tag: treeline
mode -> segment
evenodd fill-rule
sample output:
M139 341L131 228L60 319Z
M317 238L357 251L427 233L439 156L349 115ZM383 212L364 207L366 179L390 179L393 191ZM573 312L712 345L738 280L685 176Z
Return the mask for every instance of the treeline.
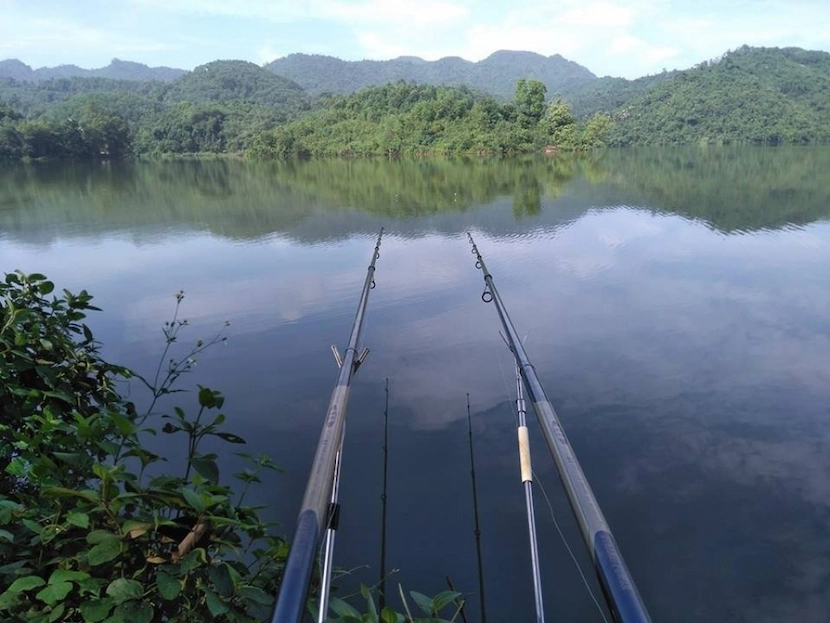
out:
M398 82L345 95L310 96L296 83L254 64L240 61L218 61L199 67L172 82L76 78L47 80L35 83L0 78L0 159L45 158L111 158L173 154L212 154L245 153L257 157L536 153L547 150L582 150L604 145L737 144L830 143L830 54L791 48L742 48L691 69L631 81L607 78L588 81L571 95L573 102L554 97L550 102L543 81L519 79L512 101L503 101L469 88ZM571 105L594 116L575 114ZM499 55L507 63L516 55Z
M47 80L35 84L6 80L0 81L0 159L41 158L113 158L144 155L243 152L252 137L309 109L311 103L300 87L253 64L239 61L219 61L200 67L172 83L109 80L104 78L78 78Z
M514 102L502 103L464 87L448 87L419 85L401 82L380 87L371 87L352 95L329 98L319 110L259 135L251 145L249 152L254 156L271 158L321 156L493 154L525 153L546 150L573 150L601 146L610 123L609 116L598 114L586 123L578 122L567 103L557 99L546 104L546 86L537 80L518 80Z

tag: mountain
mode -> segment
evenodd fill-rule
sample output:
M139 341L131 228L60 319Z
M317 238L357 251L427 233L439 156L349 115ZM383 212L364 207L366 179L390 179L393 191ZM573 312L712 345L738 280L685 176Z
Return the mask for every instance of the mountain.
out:
M792 48L753 48L744 46L715 60L704 62L689 70L681 71L630 100L614 113L615 124L611 141L618 145L631 145L699 143L825 143L830 141L830 53Z
M456 57L447 57L431 62L412 56L383 61L345 61L329 56L301 54L293 54L266 64L265 68L276 74L293 80L314 96L323 93L348 93L370 86L376 86L401 80L433 85L465 85L508 100L513 98L517 79L528 78L540 80L546 85L549 95L565 95L583 84L596 80L594 74L584 67L559 55L547 57L531 52L499 51L476 63Z
M73 65L64 65L34 69L17 59L0 60L0 78L9 78L21 81L37 82L45 80L64 78L87 77L101 77L119 80L144 81L153 80L169 82L187 73L185 70L166 67L151 67L138 63L114 59L105 67L94 69L86 69Z
M290 80L272 73L255 64L245 61L229 60L227 61L216 61L200 66L173 82L164 95L165 100L173 102L189 101L195 103L222 101L243 101L272 106L276 105L300 108L306 105L306 97L302 87Z
M32 76L33 72L32 68L21 61L17 59L8 59L0 61L0 78L8 78L21 81L28 80L33 80Z

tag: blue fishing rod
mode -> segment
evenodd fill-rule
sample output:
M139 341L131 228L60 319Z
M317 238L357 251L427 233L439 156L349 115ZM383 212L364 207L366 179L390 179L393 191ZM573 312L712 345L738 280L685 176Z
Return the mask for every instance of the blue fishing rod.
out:
M374 274L383 232L381 227L367 273L347 347L342 356L334 345L332 349L340 372L332 394L304 495L273 616L272 623L299 623L303 617L311 575L320 540L325 536L323 573L320 604L319 620L324 621L327 614L334 541L339 515L338 495L346 414L352 378L369 353L368 347L358 354L359 344L370 290L375 287Z
M468 232L468 238L477 259L476 268L481 269L486 285L481 298L486 303L494 303L506 335L506 340L519 368L527 393L536 415L586 546L591 556L600 585L614 620L620 623L650 623L650 618L619 550L615 540L557 416L538 378L534 367L527 355L497 290L492 276L488 270L472 237Z

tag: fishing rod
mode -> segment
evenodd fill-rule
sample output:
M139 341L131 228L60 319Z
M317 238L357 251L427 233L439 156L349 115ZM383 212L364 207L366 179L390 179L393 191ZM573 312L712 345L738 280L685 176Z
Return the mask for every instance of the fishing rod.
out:
M484 583L481 547L481 533L479 521L478 505L476 481L474 460L471 415L469 393L467 393L467 408L469 439L471 471L474 515L474 523L475 527L474 532L476 542L477 558L478 576L481 618L481 623L486 623L486 616Z
M386 540L387 518L387 479L388 457L388 416L389 394L389 379L386 377L385 391L384 428L383 461L383 483L381 499L382 501L382 518L381 541L380 563L379 598L379 609L383 610L386 600Z
M544 610L538 547L532 487L533 474L532 470L529 437L526 422L526 410L520 368L517 363L516 367L517 409L517 428L521 475L525 495L532 570L537 623L544 623Z
M576 518L584 541L591 556L598 579L613 617L618 623L650 623L650 618L620 552L615 540L557 416L538 378L534 367L528 357L496 288L494 281L469 231L468 238L477 259L475 267L482 270L486 288L481 297L486 304L493 301L506 335L506 340L520 370L526 389L565 490L571 508Z
M324 574L321 591L320 616L323 621L327 612L334 538L339 516L338 495L346 413L352 377L368 355L369 349L358 350L370 290L375 287L374 274L383 232L381 227L367 273L347 346L342 356L334 345L332 351L340 370L337 382L333 390L309 476L273 616L272 623L299 623L303 615L316 552L322 535L326 533L324 552Z

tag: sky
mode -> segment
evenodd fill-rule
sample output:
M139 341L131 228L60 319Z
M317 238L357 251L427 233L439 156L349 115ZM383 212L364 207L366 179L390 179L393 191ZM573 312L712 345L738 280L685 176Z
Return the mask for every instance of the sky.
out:
M216 59L242 59L262 64L295 52L326 54L347 60L388 59L409 54L430 60L452 55L476 62L499 50L527 50L547 55L559 54L582 65L596 74L633 78L667 69L684 69L745 44L756 46L792 46L830 51L830 0L537 0L533 2L499 0L169 0L0 0L0 59L17 58L34 67L74 64L88 68L105 66L113 58L188 69Z

